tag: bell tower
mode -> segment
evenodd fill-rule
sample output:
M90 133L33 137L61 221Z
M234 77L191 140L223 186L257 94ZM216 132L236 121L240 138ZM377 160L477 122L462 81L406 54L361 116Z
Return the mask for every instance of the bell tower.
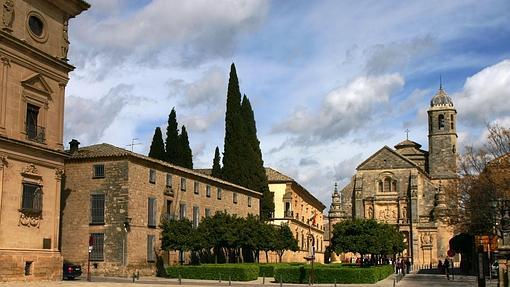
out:
M429 141L428 170L429 174L432 179L453 179L457 177L457 166L456 162L457 144L456 121L456 116L457 112L451 99L440 84L439 90L431 100L428 112L429 136L428 134Z

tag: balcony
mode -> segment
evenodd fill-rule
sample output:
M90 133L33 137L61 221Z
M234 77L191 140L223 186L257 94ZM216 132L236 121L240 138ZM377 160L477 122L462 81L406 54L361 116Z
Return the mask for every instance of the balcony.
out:
M37 126L30 124L25 123L25 127L26 137L29 140L34 141L38 143L45 143L45 128L40 126Z

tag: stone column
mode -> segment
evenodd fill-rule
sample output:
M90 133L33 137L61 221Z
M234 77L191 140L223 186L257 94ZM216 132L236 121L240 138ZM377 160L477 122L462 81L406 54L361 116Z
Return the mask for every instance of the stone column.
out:
M10 62L9 58L5 57L1 57L2 66L0 70L1 71L0 80L0 133L5 133L6 117L7 109L6 109L8 93L8 71L10 67Z
M0 154L0 224L1 222L2 207L3 191L3 186L4 170L7 164L7 157L5 156L1 156Z
M52 245L52 249L54 250L58 250L59 233L60 211L61 189L61 183L64 172L62 169L56 167L55 172L55 190L54 213L54 224L53 237L54 239Z

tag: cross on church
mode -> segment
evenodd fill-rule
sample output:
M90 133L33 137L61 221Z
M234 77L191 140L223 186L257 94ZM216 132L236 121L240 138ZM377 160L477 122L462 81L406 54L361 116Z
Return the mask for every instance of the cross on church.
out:
M409 140L409 136L408 138L410 130L406 128L405 131L406 135L406 139Z

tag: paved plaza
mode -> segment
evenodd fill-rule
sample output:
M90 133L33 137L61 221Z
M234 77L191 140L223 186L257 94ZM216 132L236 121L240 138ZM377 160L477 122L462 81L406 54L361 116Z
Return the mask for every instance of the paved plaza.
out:
M169 279L153 277L144 277L134 283L130 279L124 278L109 278L99 277L93 278L93 282L88 282L83 278L77 280L67 281L47 282L49 281L34 282L0 283L0 287L8 286L11 287L20 287L24 286L37 287L80 287L84 286L105 287L132 286L150 287L153 286L179 286L178 279ZM476 277L472 276L464 276L456 275L454 279L447 280L444 275L432 274L409 274L400 281L394 285L398 287L438 287L442 286L455 287L464 287L477 286ZM229 281L195 280L182 279L181 285L190 287L209 286L229 286ZM375 287L392 287L394 283L394 275L375 284L338 284L335 286L366 287L370 286ZM263 285L262 277L257 280L248 282L231 282L231 286L240 286L244 287L253 286L280 286L279 283L270 282L266 279ZM306 284L283 284L282 286L292 287L297 286L309 286ZM497 286L497 282L493 279L491 282L487 281L487 286ZM325 286L332 287L336 285L332 284L314 284L314 286Z

